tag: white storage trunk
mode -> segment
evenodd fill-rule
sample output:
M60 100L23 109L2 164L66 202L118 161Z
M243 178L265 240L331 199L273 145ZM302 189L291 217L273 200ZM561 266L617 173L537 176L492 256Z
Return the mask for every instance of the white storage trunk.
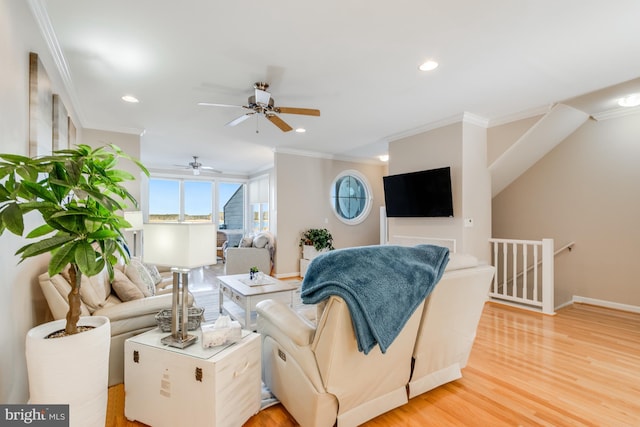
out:
M125 417L155 427L196 426L200 427L217 426L240 427L253 415L259 411L261 399L260 335L243 330L243 339L235 344L203 349L199 330L189 332L198 336L198 342L184 349L163 346L159 340L168 334L155 329L125 341Z

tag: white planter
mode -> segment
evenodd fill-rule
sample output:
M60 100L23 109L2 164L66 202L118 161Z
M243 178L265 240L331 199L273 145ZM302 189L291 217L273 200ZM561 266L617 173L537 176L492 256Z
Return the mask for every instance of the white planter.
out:
M92 426L101 427L105 426L108 391L108 376L110 341L110 324L108 318L100 316L81 317L79 325L95 326L94 329L66 337L51 339L44 339L48 334L65 328L66 320L58 320L34 327L26 334L26 355L29 383L29 404L69 404L70 427L87 427Z
M329 251L326 248L319 251L315 249L315 247L311 245L303 245L303 258L308 260L312 260L320 254Z

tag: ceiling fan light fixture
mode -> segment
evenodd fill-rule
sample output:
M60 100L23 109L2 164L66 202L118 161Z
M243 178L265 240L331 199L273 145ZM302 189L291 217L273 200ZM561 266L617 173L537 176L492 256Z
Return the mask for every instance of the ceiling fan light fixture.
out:
M197 176L200 175L200 169L198 168L193 168L193 175Z
M434 70L438 67L439 63L433 60L427 60L427 61L423 63L419 66L419 70L424 71L430 71Z
M640 94L633 94L619 99L618 101L618 105L622 107L635 107L640 105Z

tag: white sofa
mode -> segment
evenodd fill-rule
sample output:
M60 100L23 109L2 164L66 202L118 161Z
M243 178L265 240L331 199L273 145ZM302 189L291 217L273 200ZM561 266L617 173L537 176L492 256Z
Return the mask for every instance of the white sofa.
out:
M237 247L228 246L224 248L225 256L225 274L230 275L248 273L251 267L257 267L258 270L268 275L271 274L275 249L275 240L273 235L268 232L261 232L253 236L246 236L241 238Z
M348 308L341 298L333 296L328 299L315 324L285 305L271 300L260 302L257 306L257 330L262 336L263 381L301 426L355 426L407 402L409 398L459 377L471 350L476 328L494 271L494 267L478 265L475 258L452 254L447 270L433 292L416 310L385 354L381 353L377 345L367 356L359 352Z
M113 283L109 281L109 276L106 268L100 275L89 278L83 275L81 289L81 316L99 315L109 317L111 325L111 337L109 361L109 386L122 383L124 378L124 341L130 337L156 327L155 314L164 309L170 309L172 305L172 281L170 272L162 272L154 278L151 274L145 275L145 271L135 259L130 265L116 267L116 276ZM69 309L68 295L71 290L66 274L60 274L50 277L47 272L39 275L39 282L54 320L65 319ZM123 286L132 286L132 284L149 296L137 294L136 298L123 302L124 293ZM189 295L189 306L193 305L193 297ZM121 297L115 292L116 287L120 293Z

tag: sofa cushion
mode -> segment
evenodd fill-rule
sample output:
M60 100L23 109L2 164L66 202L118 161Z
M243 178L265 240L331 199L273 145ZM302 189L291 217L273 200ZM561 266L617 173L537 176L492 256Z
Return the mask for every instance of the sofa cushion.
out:
M155 293L155 284L148 270L139 260L131 259L125 268L125 274L142 292L145 297L153 296Z
M250 236L246 236L248 237L243 237L240 241L238 247L252 247L253 245L254 239Z
M154 285L156 285L161 282L163 278L158 269L156 265L150 264L144 264L145 267L149 273L153 281Z
M113 290L121 301L125 302L144 298L144 294L137 285L132 282L124 273L116 269L114 272L114 277L111 283Z
M259 233L254 237L253 242L253 246L257 248L265 248L270 241L270 239L268 235L264 233Z
M97 275L90 277L83 275L81 277L81 281L80 294L82 301L87 307L90 313L91 313L105 305L107 299L111 293L111 286L109 280L109 276L106 267L102 272ZM70 264L60 274L71 284L71 280L69 274Z

